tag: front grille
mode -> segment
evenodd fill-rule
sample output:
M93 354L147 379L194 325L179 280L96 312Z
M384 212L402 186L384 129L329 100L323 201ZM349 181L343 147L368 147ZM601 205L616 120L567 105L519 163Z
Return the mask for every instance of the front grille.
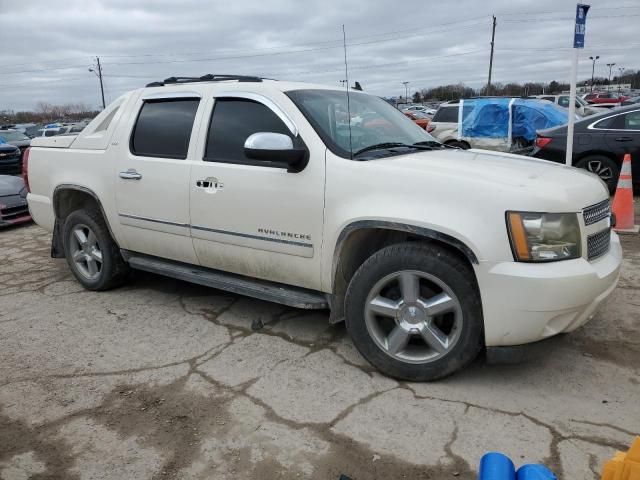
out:
M607 229L588 236L587 239L587 248L588 260L592 260L601 256L608 252L610 247L610 238L611 236L610 229Z
M7 221L15 219L29 214L28 210L28 206L26 202L18 205L10 206L0 205L0 219Z
M608 199L597 204L587 207L583 210L583 214L585 225L590 225L596 223L601 220L610 216L611 212L610 203Z

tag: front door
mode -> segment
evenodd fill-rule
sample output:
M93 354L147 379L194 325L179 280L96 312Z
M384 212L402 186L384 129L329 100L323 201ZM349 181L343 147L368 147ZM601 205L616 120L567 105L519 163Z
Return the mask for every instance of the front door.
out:
M189 186L192 157L195 151L191 136L196 136L197 114L201 98L193 92L176 92L171 94L151 94L138 100L134 115L127 121L126 132L131 132L131 137L117 146L117 164L115 190L118 217L124 237L124 245L129 250L190 263L197 263L189 231Z
M191 233L196 254L202 265L235 273L315 289L320 289L320 260L323 223L325 163L325 148L310 148L309 162L301 172L291 173L281 164L250 159L244 154L244 143L249 136L258 132L274 132L291 136L295 145L303 145L304 133L310 140L311 130L300 132L285 110L271 100L257 94L236 92L222 95L212 100L207 115L210 119L200 134L198 160L194 162L191 172ZM282 94L281 103L291 102Z

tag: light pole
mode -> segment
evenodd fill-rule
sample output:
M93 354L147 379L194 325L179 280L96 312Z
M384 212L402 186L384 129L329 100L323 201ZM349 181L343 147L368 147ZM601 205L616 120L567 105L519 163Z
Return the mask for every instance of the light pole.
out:
M405 103L408 103L408 86L410 82L406 81L402 82L402 83L405 87Z
M589 59L592 60L592 71L591 88L591 92L593 92L594 78L595 64L597 59L599 59L599 56L594 56L596 57L590 56Z
M606 66L609 67L609 71L608 86L608 91L610 91L611 79L611 72L614 65L615 67L615 63L607 63Z
M625 68L623 67L619 67L618 70L619 70L618 83L618 93L620 93L621 89L622 75L624 74Z
M100 83L103 111L106 107L104 93L103 80L101 66L100 62L99 57L96 57L97 65L93 68L89 68L88 71L94 73L98 78Z

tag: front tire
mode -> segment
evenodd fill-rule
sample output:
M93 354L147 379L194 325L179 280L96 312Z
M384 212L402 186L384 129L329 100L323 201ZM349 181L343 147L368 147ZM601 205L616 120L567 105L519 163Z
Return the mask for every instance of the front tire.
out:
M106 224L101 214L94 210L77 210L68 215L64 223L63 234L63 243L66 260L72 272L80 284L86 289L99 291L113 288L122 284L126 278L128 271L128 266L121 255L118 247L111 237Z
M440 246L414 243L403 243L384 248L367 259L354 275L348 287L346 298L346 327L355 346L366 359L384 374L403 380L416 381L429 381L447 376L467 365L476 357L483 345L483 322L481 304L473 271L464 261Z
M599 176L604 181L608 188L610 194L615 193L620 170L615 161L603 155L591 155L578 161L575 165L578 168L584 169Z

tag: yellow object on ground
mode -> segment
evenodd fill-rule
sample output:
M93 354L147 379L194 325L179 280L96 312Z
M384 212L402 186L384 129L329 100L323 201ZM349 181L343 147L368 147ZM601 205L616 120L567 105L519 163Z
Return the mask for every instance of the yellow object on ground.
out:
M601 480L640 480L640 435L635 439L627 453L621 452L617 452L612 459L605 463L602 473Z

